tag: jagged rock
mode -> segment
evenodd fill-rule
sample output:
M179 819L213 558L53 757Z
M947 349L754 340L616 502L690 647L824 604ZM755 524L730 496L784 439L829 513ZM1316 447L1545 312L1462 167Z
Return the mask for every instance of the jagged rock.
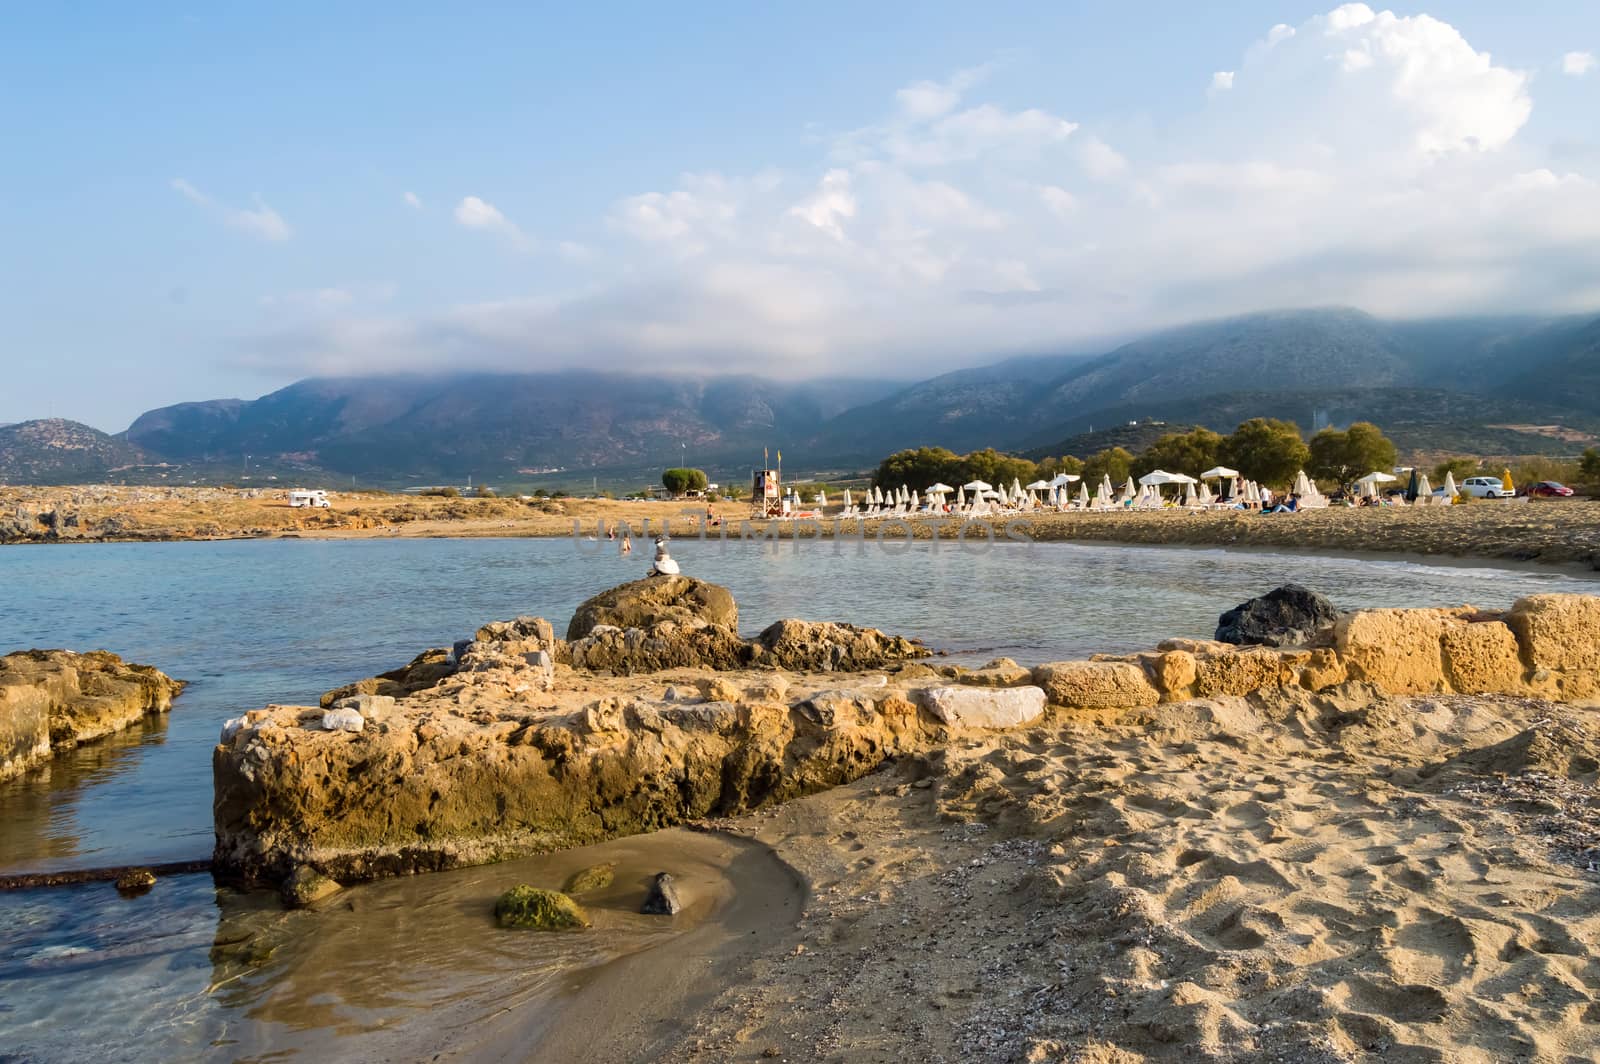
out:
M502 927L535 930L560 930L589 927L590 923L588 916L578 904L565 894L537 888L524 884L511 888L497 902L495 912L497 921Z
M980 669L972 670L963 669L956 676L957 682L965 685L995 687L1012 687L1028 684L1031 680L1031 669L1022 666L1010 658L999 658L989 662Z
M930 651L919 643L900 636L890 636L879 630L846 624L785 619L775 623L763 631L757 639L762 651L759 660L764 664L795 671L860 671L881 668L888 663L930 656Z
M1265 645L1240 648L1229 647L1225 650L1195 656L1195 676L1192 687L1193 695L1202 698L1244 695L1263 688L1281 685L1289 678L1292 669L1281 652Z
M1124 708L1156 705L1161 696L1138 664L1112 661L1070 661L1044 664L1035 668L1032 675L1035 684L1043 689L1051 704L1085 709Z
M569 878L564 887L564 893L571 895L583 894L603 889L611 885L615 878L616 862L605 862L579 871Z
M1504 619L1519 640L1523 660L1530 667L1568 672L1600 670L1600 639L1595 638L1600 629L1600 598L1566 594L1538 594L1518 599Z
M281 886L280 893L285 904L292 909L308 907L340 891L342 887L338 882L318 872L310 866L302 865L294 870Z
M422 652L404 667L334 689L322 695L320 701L323 708L330 708L337 702L356 695L380 695L398 699L432 687L456 672L455 657L449 649L436 648Z
M682 903L672 876L663 872L657 874L653 879L648 896L640 908L641 913L647 915L675 915L682 909Z
M921 693L922 704L938 719L952 728L985 729L1008 728L1030 723L1042 715L1046 707L1046 695L1042 689L1034 686L1000 687L945 686L925 689Z
M719 625L696 622L663 621L648 629L634 628L621 629L607 625L594 626L584 637L567 644L572 666L579 669L623 675L677 668L737 669L750 661L749 647L733 630Z
M687 624L694 622L718 626L734 633L739 629L737 607L732 595L726 588L686 576L656 576L617 586L588 599L578 607L568 627L567 642L575 642L590 634L596 626L604 625L622 629L650 629L664 622Z
M19 774L53 754L122 729L146 716L167 711L184 685L151 667L123 662L117 655L103 651L78 653L62 650L31 650L0 656L0 780Z
M125 897L135 897L148 892L156 885L157 877L152 869L140 867L124 870L114 882L115 889Z
M1262 596L1248 600L1221 615L1215 635L1217 641L1237 645L1258 645L1274 647L1304 646L1315 640L1338 620L1338 611L1327 598L1298 584L1288 583Z
M360 712L351 708L337 708L328 710L322 715L320 723L323 729L329 731L360 732L364 730L365 720Z

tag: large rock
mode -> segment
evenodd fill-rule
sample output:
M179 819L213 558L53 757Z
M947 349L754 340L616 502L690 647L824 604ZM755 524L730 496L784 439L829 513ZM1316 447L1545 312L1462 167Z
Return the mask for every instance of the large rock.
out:
M689 577L679 575L650 577L614 587L587 600L578 607L568 626L567 639L571 643L584 638L597 626L604 625L622 629L648 629L667 621L685 624L697 622L719 626L737 634L738 612L733 596L726 588Z
M146 716L167 711L184 685L151 667L123 662L117 655L103 651L78 653L62 650L30 650L0 657L0 779L19 774L51 755L125 728Z
M1567 672L1600 670L1600 597L1564 594L1537 594L1518 599L1504 619L1518 639L1523 660L1531 668Z
M1338 611L1325 596L1290 582L1260 597L1251 599L1222 614L1215 635L1216 640L1235 645L1255 645L1279 647L1308 645L1338 620Z
M1044 690L1036 686L1008 687L942 686L925 689L921 692L921 702L935 718L953 728L980 729L1010 728L1033 722L1044 713L1047 699Z
M697 622L663 621L647 629L634 627L623 629L607 625L594 626L583 638L566 643L568 653L573 668L624 675L678 668L696 668L727 670L739 668L750 659L750 647L731 629L720 625Z
M758 657L761 663L795 671L859 671L880 668L891 663L925 657L931 653L924 645L901 636L890 636L879 630L846 624L785 619L774 623L762 632L757 641L762 649Z
M1524 669L1515 635L1505 623L1495 620L1447 626L1441 634L1441 647L1446 677L1452 690L1462 693L1514 693L1524 687Z
M1263 645L1198 655L1192 692L1200 698L1216 698L1224 696L1240 696L1293 681L1293 670L1279 650Z
M324 708L331 707L336 702L359 695L372 695L401 698L432 687L455 673L457 666L451 650L447 648L425 650L404 667L345 685L325 693L321 696L320 703Z
M1441 641L1446 628L1460 619L1460 611L1429 609L1370 609L1343 615L1335 627L1335 647L1342 658L1352 679L1367 681L1386 693L1405 694L1437 692L1446 689Z
M1139 664L1119 661L1068 661L1039 665L1033 671L1033 682L1043 689L1051 704L1085 709L1128 708L1156 705L1161 696Z

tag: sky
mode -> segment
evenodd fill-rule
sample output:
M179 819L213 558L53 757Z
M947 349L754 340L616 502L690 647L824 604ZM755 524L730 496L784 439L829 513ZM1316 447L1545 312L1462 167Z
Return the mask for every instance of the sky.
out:
M917 378L1018 353L1085 350L1168 324L1277 307L1351 305L1388 317L1501 312L1600 312L1600 1L1428 1L1414 8L1322 3L930 3L742 5L135 4L9 5L0 21L0 422L65 416L118 432L143 410L180 401L257 396L305 376L452 370L620 369L647 372Z

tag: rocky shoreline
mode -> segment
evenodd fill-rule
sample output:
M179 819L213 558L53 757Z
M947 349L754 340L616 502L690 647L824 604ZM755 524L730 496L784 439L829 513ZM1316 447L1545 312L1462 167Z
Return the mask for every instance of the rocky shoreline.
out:
M104 651L79 653L63 650L29 650L0 656L0 781L21 774L48 761L54 755L128 727L145 716L167 712L184 685L152 667L123 662L117 655Z
M1530 595L1503 613L1473 609L1367 610L1341 615L1334 626L1304 633L1301 646L1244 646L1173 639L1145 653L1025 666L1002 660L978 670L924 662L925 647L877 632L817 622L779 621L754 641L738 637L735 606L724 590L689 579L656 577L608 592L581 606L563 641L537 617L485 626L470 641L424 653L403 669L328 694L321 707L269 706L229 722L214 753L216 869L224 877L269 884L316 875L344 883L485 862L575 846L709 817L735 816L854 780L889 760L926 754L960 736L1045 725L1060 715L1132 714L1155 730L1201 701L1274 693L1292 698L1339 697L1353 704L1386 696L1435 692L1520 694L1574 702L1600 694L1600 598L1564 595Z

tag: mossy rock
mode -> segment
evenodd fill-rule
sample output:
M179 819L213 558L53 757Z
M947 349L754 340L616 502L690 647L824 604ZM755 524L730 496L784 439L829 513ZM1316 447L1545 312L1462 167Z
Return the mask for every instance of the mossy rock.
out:
M582 870L574 874L567 882L563 891L569 895L575 895L593 892L611 885L615 878L616 862L605 862Z
M497 921L501 927L540 930L558 930L589 927L590 923L586 913L573 899L562 893L538 888L523 884L509 889L497 902L495 912Z

